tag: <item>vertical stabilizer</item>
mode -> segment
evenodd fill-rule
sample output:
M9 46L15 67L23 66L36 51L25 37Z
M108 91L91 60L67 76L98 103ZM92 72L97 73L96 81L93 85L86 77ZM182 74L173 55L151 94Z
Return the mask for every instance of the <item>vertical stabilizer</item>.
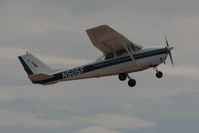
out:
M34 83L36 81L40 81L49 79L53 77L51 74L53 73L53 70L48 66L31 54L29 53L25 53L27 54L18 57L23 66L24 69L28 75L29 79Z

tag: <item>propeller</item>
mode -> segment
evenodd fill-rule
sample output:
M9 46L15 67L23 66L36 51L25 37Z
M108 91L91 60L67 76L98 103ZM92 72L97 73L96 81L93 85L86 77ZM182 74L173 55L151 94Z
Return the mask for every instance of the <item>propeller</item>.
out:
M169 54L170 60L172 65L174 65L173 56L172 58L171 50L175 47L170 47L169 44L166 34L164 32L165 42L166 40L166 44L167 48L166 46L167 50L168 54Z

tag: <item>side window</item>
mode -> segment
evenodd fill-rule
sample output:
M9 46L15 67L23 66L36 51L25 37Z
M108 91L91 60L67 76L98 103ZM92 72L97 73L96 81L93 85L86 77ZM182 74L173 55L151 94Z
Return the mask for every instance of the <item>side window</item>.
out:
M117 51L116 50L116 54L119 56L127 52L126 51L125 49L122 49Z
M105 55L105 59L109 59L114 57L114 54L112 53Z

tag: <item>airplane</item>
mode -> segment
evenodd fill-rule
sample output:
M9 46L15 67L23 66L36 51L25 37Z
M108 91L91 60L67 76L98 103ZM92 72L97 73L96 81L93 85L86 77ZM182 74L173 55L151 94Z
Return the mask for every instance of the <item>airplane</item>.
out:
M35 84L48 85L57 83L61 81L78 80L82 79L95 78L101 77L108 76L118 75L119 80L124 81L128 78L128 85L133 88L136 84L136 80L130 77L129 74L130 73L141 71L146 69L153 68L156 73L157 78L163 78L163 73L156 68L161 64L164 63L168 55L169 55L171 63L174 64L172 56L170 51L175 47L170 47L165 33L164 35L166 43L166 47L160 47L144 48L140 45L129 40L123 35L107 25L99 25L99 26L92 28L86 30L87 33L93 45L103 53L103 56L99 57L95 62L80 66L67 70L68 69L58 70L54 70L38 59L33 55L27 52L23 55L19 56L18 58L23 66L23 67L32 83Z

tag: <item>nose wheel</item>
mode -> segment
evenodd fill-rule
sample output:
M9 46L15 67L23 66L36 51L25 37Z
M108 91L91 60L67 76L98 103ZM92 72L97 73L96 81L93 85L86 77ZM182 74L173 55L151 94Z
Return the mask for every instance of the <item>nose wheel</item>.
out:
M162 78L163 77L163 73L161 71L157 71L159 72L156 72L156 77L158 78Z
M158 78L162 78L163 77L163 73L160 71L155 67L154 69L156 72L156 77Z
M131 78L128 74L124 73L120 73L122 74L119 74L118 78L120 79L118 80L124 81L128 78L129 79L128 84L130 87L134 87L136 84L136 80Z

